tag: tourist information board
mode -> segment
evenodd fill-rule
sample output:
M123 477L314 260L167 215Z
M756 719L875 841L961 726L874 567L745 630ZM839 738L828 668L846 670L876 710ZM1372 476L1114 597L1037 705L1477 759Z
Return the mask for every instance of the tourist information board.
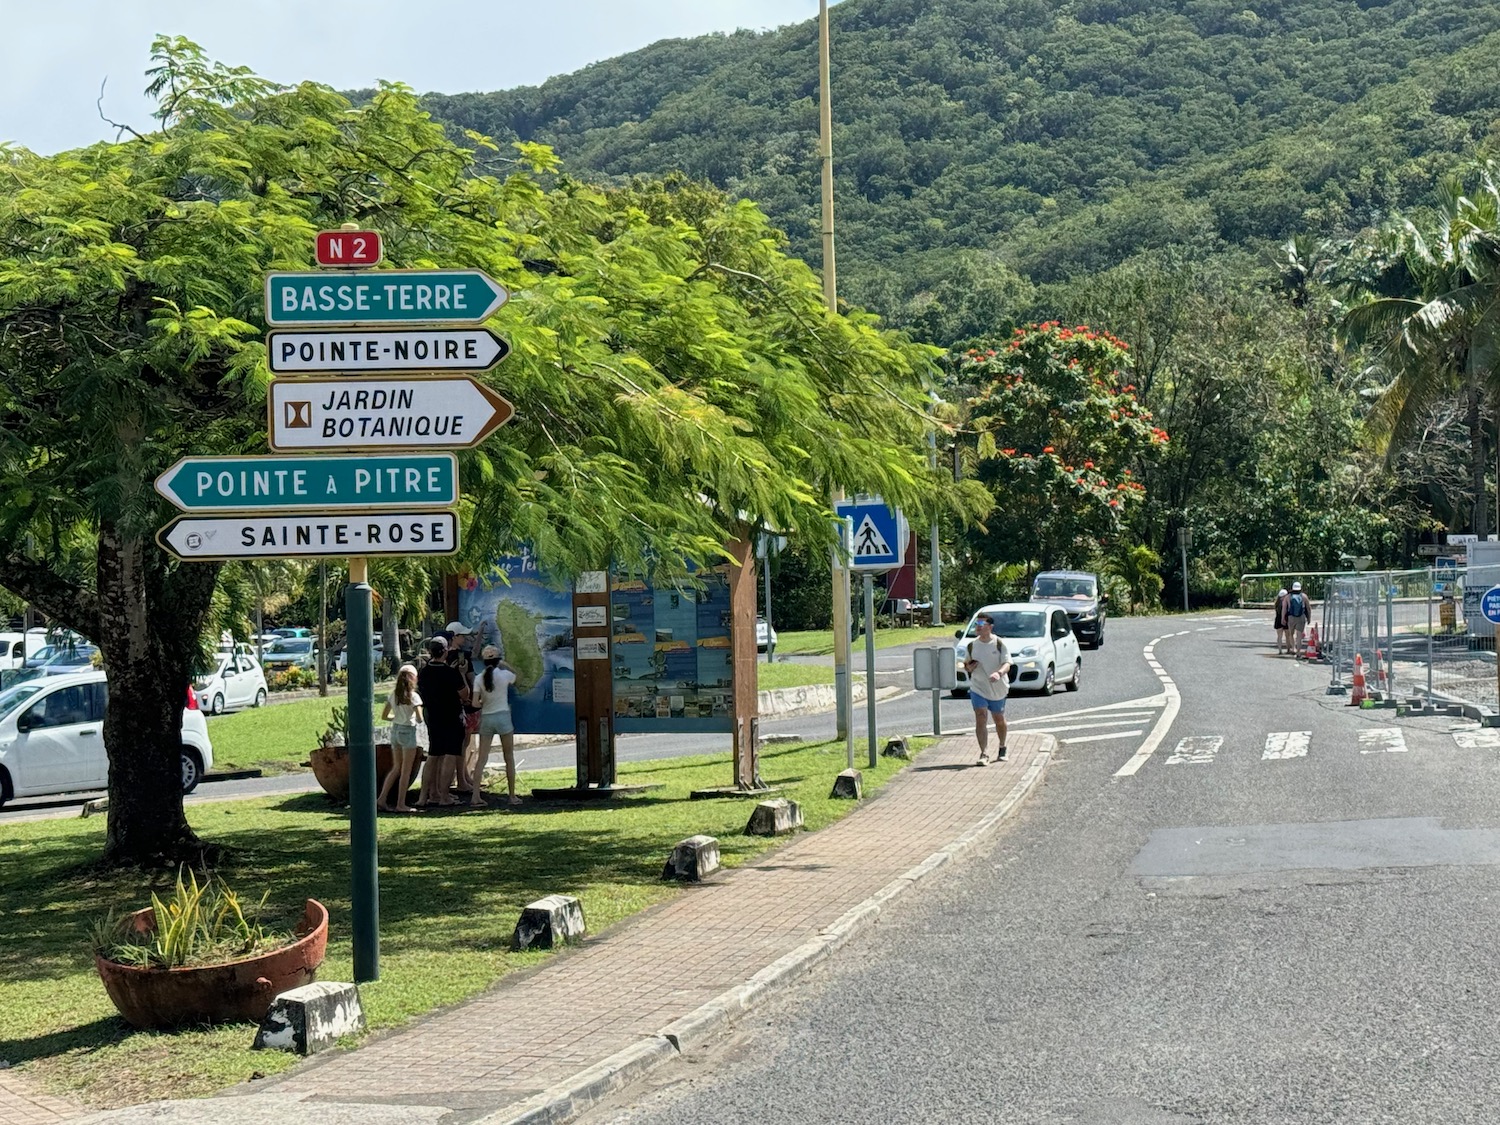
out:
M183 512L316 510L371 510L452 506L458 502L457 459L450 453L407 453L403 454L340 456L263 456L182 458L155 481L157 490Z
M479 270L386 270L336 273L328 271L266 274L265 288L265 319L272 326L375 324L458 324L483 322L508 300L508 291Z
M496 392L473 379L462 377L354 378L337 376L271 380L267 396L269 445L275 451L328 450L460 449L475 446L514 415L513 406Z

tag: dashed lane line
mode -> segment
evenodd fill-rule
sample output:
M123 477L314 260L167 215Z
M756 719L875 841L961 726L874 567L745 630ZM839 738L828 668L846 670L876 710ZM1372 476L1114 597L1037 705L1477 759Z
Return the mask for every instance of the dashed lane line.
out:
M1189 736L1181 739L1173 753L1166 761L1166 765L1183 764L1211 764L1215 759L1224 742L1223 736Z
M1406 745L1403 732L1400 728L1392 727L1388 728L1375 728L1361 732L1358 737L1361 754L1384 753L1405 753L1408 749Z
M1156 637L1143 648L1143 656L1162 685L1165 702L1161 715L1145 740L1130 759L1115 772L1115 778L1134 776L1149 759L1164 739L1181 708L1181 696L1174 682L1155 657L1155 646L1162 641L1173 637L1186 635L1188 629Z
M1311 731L1270 732L1266 738L1262 760L1283 760L1307 756L1311 738Z

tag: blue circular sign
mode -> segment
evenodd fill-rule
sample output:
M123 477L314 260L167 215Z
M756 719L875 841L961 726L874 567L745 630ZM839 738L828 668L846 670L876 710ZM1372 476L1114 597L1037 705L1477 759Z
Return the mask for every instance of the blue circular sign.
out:
M1492 623L1500 624L1500 584L1492 587L1482 595L1480 606L1482 614Z

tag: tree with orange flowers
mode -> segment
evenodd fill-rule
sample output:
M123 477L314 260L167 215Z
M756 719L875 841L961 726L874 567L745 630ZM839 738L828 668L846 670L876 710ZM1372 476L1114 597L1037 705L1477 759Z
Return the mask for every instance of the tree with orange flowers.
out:
M1052 321L1016 329L1010 340L969 350L959 360L959 377L978 391L968 404L979 478L993 492L996 506L976 547L995 563L1036 562L1045 567L1078 565L1119 535L1126 512L1144 497L1145 488L1135 477L1142 462L1170 440L1137 398L1128 376L1128 345L1108 333Z

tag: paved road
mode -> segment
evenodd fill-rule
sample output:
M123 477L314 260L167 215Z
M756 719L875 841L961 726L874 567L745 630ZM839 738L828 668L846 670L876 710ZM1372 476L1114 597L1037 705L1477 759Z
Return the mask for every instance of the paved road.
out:
M1493 940L1500 919L1500 740L1464 722L1349 709L1323 694L1325 672L1270 655L1263 613L1112 622L1108 649L1085 657L1090 679L1080 697L1017 703L1015 718L1031 729L1050 728L1064 741L1041 789L984 854L886 915L875 935L845 948L820 972L716 1047L596 1111L586 1120L634 1125L777 1121L836 1122L937 1121L1097 1125L1193 1125L1197 1123L1494 1122L1500 1083L1493 1036L1500 1009ZM1102 708L1065 716L1066 705Z

